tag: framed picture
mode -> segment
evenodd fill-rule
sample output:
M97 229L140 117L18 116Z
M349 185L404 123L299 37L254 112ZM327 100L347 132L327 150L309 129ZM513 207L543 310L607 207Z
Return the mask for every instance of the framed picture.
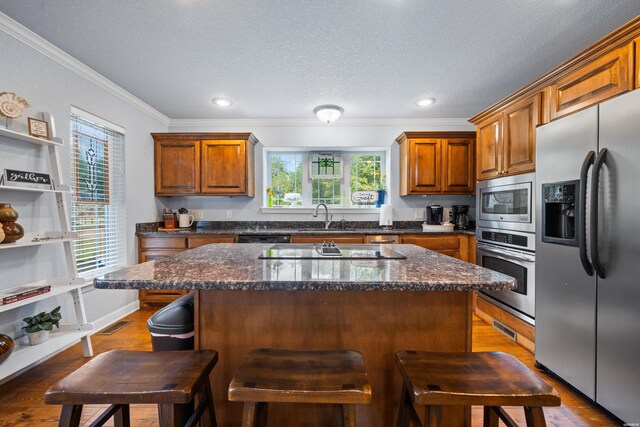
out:
M29 134L32 136L46 139L50 139L48 123L45 121L36 119L29 117L28 122Z

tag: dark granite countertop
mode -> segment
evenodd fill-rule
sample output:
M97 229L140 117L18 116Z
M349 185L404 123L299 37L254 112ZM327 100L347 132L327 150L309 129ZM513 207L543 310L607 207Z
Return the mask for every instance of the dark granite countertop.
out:
M346 229L337 228L338 224L334 223L329 229L322 228L322 224L315 222L268 222L201 222L196 226L186 230L182 229L174 231L158 231L159 223L136 224L136 235L152 237L165 236L214 235L304 235L331 234L354 234L377 235L430 234L460 234L475 235L475 230L457 230L437 232L423 232L420 222L410 221L396 223L392 229L383 229L374 222L349 222Z
M405 260L308 259L294 260L257 259L264 249L270 248L272 244L218 244L204 246L168 257L128 267L95 279L95 288L126 289L191 289L214 290L238 290L335 291L414 291L445 290L456 291L479 290L507 290L513 288L515 281L512 277L413 245L391 245L394 250L406 256Z

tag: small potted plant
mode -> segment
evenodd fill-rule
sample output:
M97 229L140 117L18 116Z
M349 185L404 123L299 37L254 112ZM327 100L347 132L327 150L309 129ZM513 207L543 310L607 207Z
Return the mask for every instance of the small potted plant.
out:
M266 189L267 197L267 205L268 207L272 207L273 205L273 198L275 195L274 191L271 187L267 187Z
M59 321L61 320L60 305L50 312L42 312L32 317L27 317L22 320L28 325L22 328L28 335L30 345L36 345L47 341L50 331L52 331L54 326L59 328Z

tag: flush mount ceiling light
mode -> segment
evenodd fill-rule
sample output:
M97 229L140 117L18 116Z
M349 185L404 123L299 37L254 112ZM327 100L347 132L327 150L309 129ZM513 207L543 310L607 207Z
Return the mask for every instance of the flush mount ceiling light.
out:
M232 105L233 104L231 100L223 98L216 98L212 99L212 102L218 106L223 107L228 107Z
M322 105L317 107L313 110L319 120L324 121L322 122L330 123L337 120L341 115L345 111L340 106L334 105Z
M436 101L434 98L424 98L417 101L416 100L416 105L423 107L428 106L432 104Z

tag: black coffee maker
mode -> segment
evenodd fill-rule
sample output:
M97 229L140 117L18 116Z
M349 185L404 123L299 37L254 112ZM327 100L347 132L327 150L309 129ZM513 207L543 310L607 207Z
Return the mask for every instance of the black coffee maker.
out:
M426 209L426 220L427 224L432 225L438 225L442 224L443 216L443 207L439 205L429 205Z
M451 222L455 225L454 229L466 229L470 228L470 217L468 213L469 211L469 205L453 205L451 209Z

